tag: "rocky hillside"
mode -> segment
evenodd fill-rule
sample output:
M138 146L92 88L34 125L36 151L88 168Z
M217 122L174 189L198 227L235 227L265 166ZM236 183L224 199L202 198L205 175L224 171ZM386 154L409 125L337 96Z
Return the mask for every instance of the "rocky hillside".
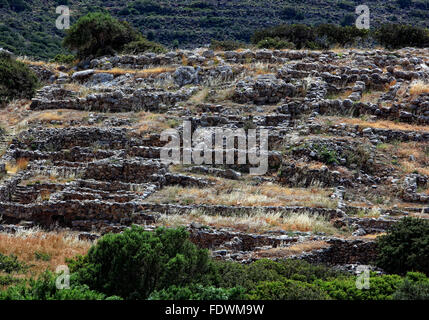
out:
M193 242L211 250L213 256L241 261L292 256L345 267L370 263L375 257L374 239L404 216L429 217L429 49L403 49L395 52L346 50L325 52L249 50L214 52L204 48L191 51L176 51L161 55L117 56L92 60L85 70L75 72L65 66L30 63L45 85L32 101L14 101L1 111L2 143L0 194L1 230L11 232L36 225L53 229L69 229L79 232L81 239L95 239L106 232L118 232L134 224L140 224L151 230L157 226L188 226ZM190 121L193 129L268 129L268 171L262 176L249 176L249 164L214 165L166 165L160 161L161 147L167 143L159 134L174 127L182 137L184 120Z
M63 31L55 29L55 21L58 16L55 12L56 5L65 4L70 5L73 22L90 11L106 10L116 17L128 21L151 40L155 40L169 46L178 45L183 48L200 46L209 43L211 39L223 40L230 39L247 42L255 30L284 23L298 23L315 24L319 23L348 24L356 18L354 11L356 6L363 3L356 0L299 1L293 0L275 0L269 1L247 0L210 0L206 1L190 0L171 1L137 0L133 1L111 0L106 1L96 0L89 1L71 0L0 0L0 46L9 49L17 54L49 59L62 51L60 43L64 35ZM372 27L382 23L401 23L429 27L429 0L413 0L409 6L401 7L397 0L374 0L369 3Z

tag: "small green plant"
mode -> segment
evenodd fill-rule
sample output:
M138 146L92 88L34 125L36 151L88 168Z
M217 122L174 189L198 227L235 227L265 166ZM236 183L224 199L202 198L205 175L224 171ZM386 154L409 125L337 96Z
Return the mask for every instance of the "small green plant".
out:
M45 261L49 261L51 260L51 256L48 253L37 251L35 253L35 259L38 260Z

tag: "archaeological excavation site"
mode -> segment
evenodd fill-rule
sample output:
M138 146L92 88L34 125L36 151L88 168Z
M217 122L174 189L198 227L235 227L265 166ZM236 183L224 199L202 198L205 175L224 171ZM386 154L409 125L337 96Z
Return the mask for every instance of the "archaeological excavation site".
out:
M43 299L256 300L328 300L429 299L429 104L429 48L406 47L397 49L374 48L284 49L253 48L222 50L206 46L194 49L171 49L157 52L103 54L69 61L42 61L19 56L3 48L0 52L0 96L4 95L8 79L26 73L35 85L32 94L15 94L14 98L1 100L0 117L0 299ZM58 270L72 274L70 290L53 289L50 294L37 295L37 286L54 286ZM16 93L29 84L17 80ZM12 75L3 65L17 66ZM265 170L254 173L257 166Z

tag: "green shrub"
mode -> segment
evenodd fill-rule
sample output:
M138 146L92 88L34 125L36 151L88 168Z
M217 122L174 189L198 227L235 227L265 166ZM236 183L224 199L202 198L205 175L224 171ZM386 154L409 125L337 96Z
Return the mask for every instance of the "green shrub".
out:
M409 272L403 282L393 296L393 299L398 300L429 300L429 279L425 275L421 273Z
M19 261L17 257L14 255L5 255L1 253L0 254L0 271L8 273L17 272L23 271L27 269L27 267L24 263Z
M63 41L63 45L70 50L76 51L79 58L111 54L118 50L122 50L125 44L139 40L143 37L137 32L125 21L119 21L109 15L109 14L97 12L98 13L90 13L82 17L67 30L67 34Z
M420 48L429 46L429 33L428 29L408 25L390 24L385 24L380 27L375 31L374 36L381 44L389 48L394 48L392 49L411 46L409 47L420 47Z
M33 96L38 85L38 80L35 74L28 66L23 63L7 57L0 57L0 105L14 98L31 99Z
M63 54L58 54L51 60L54 62L66 64L71 64L75 61L76 57L74 55L70 54L69 55Z
M70 281L71 287L68 289L57 289L56 284L56 276L49 271L42 274L37 280L31 279L26 283L21 282L16 285L10 286L6 290L0 291L0 300L89 300L120 299L117 297L111 297L107 298L104 294L99 293L89 289L86 285L75 284L76 282L71 279Z
M136 54L146 52L163 53L167 51L164 46L160 44L155 42L149 41L146 39L140 39L142 40L134 41L129 43L124 46L123 52L132 54Z
M256 288L249 293L246 298L253 300L326 300L330 299L328 295L321 289L314 285L299 281L291 280L287 280L283 281L275 281L271 282L265 281L258 284Z
M368 289L358 289L356 285L356 277L339 278L328 281L317 280L315 284L328 293L331 298L338 300L383 300L390 299L402 282L402 278L397 275L386 275L382 276L371 276L369 280L370 288Z
M159 291L154 292L149 296L149 300L238 300L242 298L244 293L244 289L240 288L229 288L231 289L217 288L213 286L191 285L193 286L182 287L172 286L166 289Z
M250 290L255 289L256 285L263 281L283 281L287 279L303 281L311 283L318 279L323 279L325 280L344 275L340 272L323 265L317 265L311 264L305 261L288 259L283 261L276 262L268 259L261 259L248 265L244 265L231 262L227 262L219 261L215 262L216 275L210 280L219 287L230 288L239 286Z
M385 270L390 273L404 274L408 271L418 271L429 275L429 221L422 219L405 217L399 222L393 225L387 234L378 238L378 254L376 264Z
M91 247L87 255L70 262L72 272L77 271L79 281L88 285L92 289L110 295L117 295L129 299L145 299L155 290L162 290L173 285L182 286L201 280L210 269L208 250L199 249L188 240L189 235L184 228L174 229L159 228L153 232L147 232L141 227L134 226L130 229L125 231L121 234L109 234L100 239L95 246Z

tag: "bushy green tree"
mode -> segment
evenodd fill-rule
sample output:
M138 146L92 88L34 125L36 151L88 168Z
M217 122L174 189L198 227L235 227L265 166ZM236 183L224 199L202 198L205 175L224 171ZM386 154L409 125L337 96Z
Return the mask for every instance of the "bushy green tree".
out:
M404 274L409 271L418 271L429 275L429 221L424 219L405 217L399 222L393 225L387 234L378 238L378 254L376 262L378 266L391 273Z
M410 46L411 47L429 47L429 33L428 29L408 25L392 24L384 24L375 31L374 34L375 38L383 45L389 48L398 48Z
M37 87L39 85L38 80L35 74L28 66L21 62L15 60L6 56L0 56L0 105L14 98L31 99L34 94Z
M77 272L79 281L88 285L90 288L109 295L117 295L129 299L145 299L155 290L162 290L173 285L182 286L201 280L210 268L208 250L199 249L189 241L189 235L184 228L174 229L159 228L153 232L147 232L141 227L134 226L120 234L109 234L100 239L96 245L91 248L86 256L78 258L70 263L71 270Z
M108 54L112 54L118 50L122 50L125 44L142 39L142 36L136 31L126 22L117 20L106 13L95 12L97 13L90 13L82 17L68 30L63 42L64 46L69 49L75 51L80 58L92 56L96 56Z

